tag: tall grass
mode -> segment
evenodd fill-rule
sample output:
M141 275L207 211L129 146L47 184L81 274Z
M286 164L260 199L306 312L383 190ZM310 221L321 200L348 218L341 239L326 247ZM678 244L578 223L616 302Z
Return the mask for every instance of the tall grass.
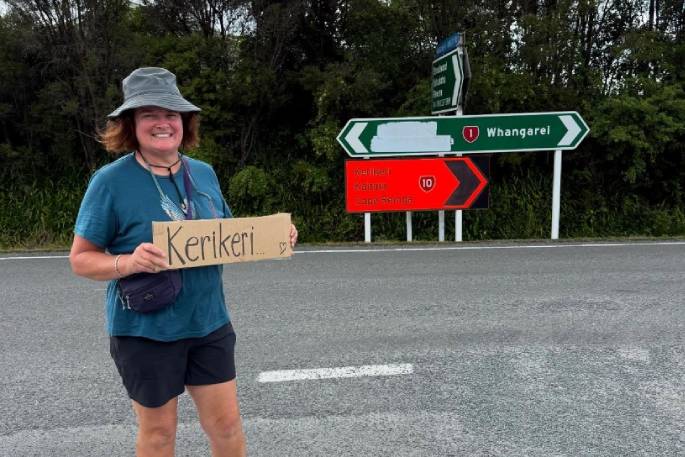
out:
M4 211L0 211L0 249L39 249L62 248L69 246L73 235L73 226L87 182L85 177L74 174L54 180L34 181L28 184L10 183L0 189L0 197ZM573 189L562 188L560 234L561 238L628 236L685 236L685 209L662 204L654 206L635 196L613 197L600 196L590 207L573 194ZM469 240L549 238L551 223L551 181L549 177L525 176L508 178L505 182L490 183L490 209L464 211L463 239ZM363 216L346 214L344 210L344 197L337 201L323 202L297 201L292 208L294 221L299 225L301 242L360 241L364 239ZM401 241L406 239L406 221L404 212L392 213L374 213L372 217L372 231L374 241ZM436 241L438 237L438 219L437 212L414 212L413 219L413 239L419 241ZM454 240L454 212L448 211L446 215L446 240ZM275 201L275 207L284 206Z
M560 238L624 237L629 236L685 236L685 209L677 206L669 206L663 203L655 206L633 195L622 197L599 195L593 204L587 204L574 194L574 189L562 185L560 216ZM490 182L490 208L482 210L464 210L463 215L463 240L519 239L548 239L551 235L552 177L528 176L512 176L503 182ZM406 240L406 215L402 213L372 214L372 231L374 240ZM419 241L436 241L438 237L438 212L414 212L412 219L413 239ZM445 222L445 240L454 240L454 211L446 211ZM358 216L358 225L363 227L363 218ZM359 239L363 239L363 228L360 229Z
M64 248L70 244L73 234L73 227L86 183L83 178L72 176L53 180L37 181L27 184L18 184L0 189L0 200L6 210L0 212L0 249Z

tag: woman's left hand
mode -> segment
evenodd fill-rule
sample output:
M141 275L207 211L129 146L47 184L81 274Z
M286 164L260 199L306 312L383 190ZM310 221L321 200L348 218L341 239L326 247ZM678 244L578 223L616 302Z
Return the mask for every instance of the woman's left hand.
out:
M297 242L298 234L298 232L294 224L291 224L290 231L290 244L292 248L294 248Z

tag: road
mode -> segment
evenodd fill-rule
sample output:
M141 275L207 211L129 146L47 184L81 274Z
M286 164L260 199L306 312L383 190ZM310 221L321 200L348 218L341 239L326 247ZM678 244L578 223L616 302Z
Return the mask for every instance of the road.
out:
M685 456L685 242L592 243L470 243L458 245L337 248L301 247L292 259L226 266L224 276L229 306L238 337L237 358L239 392L250 456ZM132 456L136 420L109 355L103 312L104 284L72 276L65 254L0 255L0 456ZM178 456L208 456L209 452L188 395L182 395L179 410ZM263 382L276 371L342 367L349 377Z

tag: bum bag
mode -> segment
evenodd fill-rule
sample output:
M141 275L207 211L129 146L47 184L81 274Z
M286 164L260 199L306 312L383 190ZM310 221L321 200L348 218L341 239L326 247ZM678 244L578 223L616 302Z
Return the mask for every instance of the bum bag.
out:
M120 297L125 306L138 312L145 313L157 311L173 303L181 290L182 284L181 270L166 270L158 273L138 273L119 280L117 285Z

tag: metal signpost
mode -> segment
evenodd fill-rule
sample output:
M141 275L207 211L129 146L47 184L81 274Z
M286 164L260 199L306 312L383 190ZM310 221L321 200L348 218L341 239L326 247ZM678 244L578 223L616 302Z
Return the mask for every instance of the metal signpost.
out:
M552 212L552 239L558 239L561 167L561 150L574 150L589 132L589 127L577 112L560 112L423 117L354 119L349 120L336 139L349 156L366 158L429 155L496 153L522 151L555 151Z
M441 200L446 189L452 187L452 192L473 190L455 174L450 178L441 178L441 190L427 200L417 189L429 194L433 189L426 186L435 175L421 167L428 166L420 160L374 161L370 159L383 157L438 156L437 162L432 162L435 171L473 163L474 158L461 158L462 154L473 154L527 151L555 151L554 166L551 238L558 240L560 202L561 150L574 150L590 131L580 114L571 111L509 114L462 115L464 103L471 77L470 67L462 33L454 33L439 43L432 66L431 113L439 116L419 117L350 119L336 139L350 157L368 160L346 162L346 199L348 212L365 212L365 242L371 242L370 216L372 211L389 211L439 209L439 241L444 241L444 209L455 209L455 241L462 241L462 209L472 205L454 204L454 200ZM377 166L392 171L393 177L405 176L400 182L388 178L380 182L358 170L372 170ZM412 239L412 211L406 211L407 241ZM447 155L456 155L459 159L443 159ZM424 186L416 186L417 178ZM402 187L399 182L411 183ZM454 116L443 115L454 111ZM423 175L415 176L419 169Z
M436 52L436 58L433 62L432 69L431 114L444 114L453 112L457 115L461 115L467 88L471 75L468 59L464 46L464 33L454 33L439 43ZM461 210L456 210L455 215L455 241L461 241ZM439 221L439 229L438 238L440 242L444 241L445 212L441 210L438 215ZM411 220L409 214L407 220L407 232L409 235ZM408 234L407 241L412 241ZM442 158L445 154L439 154Z

